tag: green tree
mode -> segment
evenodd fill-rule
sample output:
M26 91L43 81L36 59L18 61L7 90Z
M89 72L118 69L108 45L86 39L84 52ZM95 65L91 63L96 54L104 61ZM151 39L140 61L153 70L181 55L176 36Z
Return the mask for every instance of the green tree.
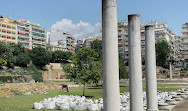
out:
M30 63L31 59L29 55L29 50L24 48L21 44L11 44L12 52L14 57L15 55L16 59L15 65L22 67L28 67L26 66Z
M23 53L24 52L20 53L16 56L16 63L14 63L18 66L23 67L28 67L26 66L30 63L31 59L28 53L27 52Z
M91 49L94 49L96 53L100 54L99 55L99 56L98 60L102 60L102 55L103 57L102 52L102 41L97 39L91 42Z
M58 50L56 51L51 52L52 54L51 62L64 62L69 59L72 55L72 53L70 52Z
M97 86L100 81L101 81L103 77L102 76L102 61L97 61L96 63L95 61L95 65L94 63L91 69L91 78L92 76L91 82Z
M157 41L156 44L156 59L157 65L161 66L165 68L169 65L166 63L168 63L171 50L170 46L167 41L163 40L159 41Z
M47 64L49 64L51 57L51 53L50 53L45 49L40 46L38 47L33 48L30 54L31 59L33 64L39 68L41 69Z
M94 78L93 74L96 72L92 71L99 68L96 68L94 64L98 65L99 64L97 60L98 56L98 54L96 54L94 50L90 48L82 48L84 49L79 49L77 53L76 54L72 56L72 61L73 65L71 67L70 63L69 65L64 65L63 68L67 75L67 77L74 81L74 82L83 84L84 85L83 90L83 96L85 92L85 87L86 83L90 83L97 82L96 79L94 82L93 76Z
M126 67L126 65L124 63L123 56L121 55L119 55L119 75L120 79L124 79L128 78L128 73ZM99 56L98 60L100 60L98 61L102 60L103 55L102 54L102 41L100 40L96 40L98 39L94 40L95 41L91 42L91 49L94 49L95 51ZM102 70L102 65L101 67ZM102 64L102 62L100 63Z
M119 55L119 79L127 79L128 77L128 73L126 67L126 65L124 63L123 56L121 55Z
M0 69L2 65L3 66L7 64L7 63L4 59L0 58Z
M9 68L13 68L14 66L15 61L16 63L16 58L13 54L13 47L12 49L11 44L7 43L7 44L3 42L0 42L0 57L4 59L7 63L7 67Z

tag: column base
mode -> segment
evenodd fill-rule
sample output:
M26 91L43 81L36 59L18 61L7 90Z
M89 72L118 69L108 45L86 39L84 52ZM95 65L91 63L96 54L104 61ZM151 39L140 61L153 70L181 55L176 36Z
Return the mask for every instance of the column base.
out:
M157 109L146 109L146 111L160 111Z

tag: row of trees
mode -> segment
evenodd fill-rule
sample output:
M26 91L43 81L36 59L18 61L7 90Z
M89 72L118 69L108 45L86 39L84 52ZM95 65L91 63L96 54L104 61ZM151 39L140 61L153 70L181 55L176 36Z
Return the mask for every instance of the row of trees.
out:
M6 65L9 68L14 68L15 64L16 66L25 67L26 67L31 63L35 65L36 67L41 69L47 64L51 62L59 62L68 60L72 54L73 53L62 51L47 51L46 49L39 46L40 47L36 47L31 50L26 49L20 44L8 43L0 42L0 66Z

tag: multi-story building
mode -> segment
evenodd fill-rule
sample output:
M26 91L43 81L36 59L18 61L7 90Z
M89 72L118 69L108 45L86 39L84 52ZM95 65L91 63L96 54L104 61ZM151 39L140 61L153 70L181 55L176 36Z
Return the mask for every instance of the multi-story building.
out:
M63 33L66 35L66 45L67 51L74 53L75 53L75 42L74 44L75 38L73 36L67 33Z
M67 48L62 45L54 45L46 44L46 49L49 51L57 51L55 50L67 51Z
M0 16L0 41L7 43L17 43L17 39L16 26L16 22L8 18Z
M29 21L23 19L14 21L11 19L4 17L1 16L0 19L0 41L8 42L13 43L18 43L25 47L25 48L30 49L34 48L35 46L39 46L39 45L45 48L46 46L46 32L44 28L41 28L39 24L34 24Z
M125 42L126 38L125 40L126 36L126 33L128 33L128 25L127 24L123 22L119 22L118 25L118 50L119 54L126 55L125 52L128 51L128 47L125 46Z
M23 46L28 49L32 49L32 44L31 39L32 41L31 36L31 31L30 22L26 20L22 19L21 20L17 20L16 22L17 24L17 43L22 44L22 46Z
M48 32L48 40L49 38L48 43L47 49L49 49L49 45L50 47L52 46L56 48L57 49L59 48L63 50L64 51L68 51L74 53L75 53L75 39L71 34L63 32L57 31L59 32ZM57 34L60 32L62 34ZM59 39L57 41L57 38L61 38Z
M82 39L78 39L80 40L77 40L77 43L75 48L75 52L79 51L78 50L83 48L84 47L84 43Z
M174 39L175 37L174 44L174 53L175 59L174 57L175 62L175 64L174 62L175 67L181 67L182 65L182 41L180 36L175 36Z
M91 36L87 37L77 40L77 42L75 50L78 51L78 49L85 47L91 47L91 42L97 39L97 40L101 40L102 42L102 33L98 36L100 37L93 37Z
M35 46L40 46L44 48L46 48L46 32L44 28L43 28L39 26L41 25L37 24L30 23L31 31L32 44L32 48L37 47Z
M174 36L175 36L165 23L151 22L153 23L149 23L149 24L154 26L155 30L155 36L156 40L166 40L169 44L171 47L172 51L171 56L175 57L174 52L174 46L173 44L174 40ZM118 51L121 53L125 56L125 62L128 62L129 55L128 46L128 25L127 25L123 22L119 22L121 23L118 23L118 38L119 40L119 36L121 40L122 38L124 42L123 45L124 46L119 46L119 49L123 49L123 52ZM141 24L140 23L141 31L141 52L142 58L145 58L145 25ZM123 29L120 24L124 24ZM120 29L124 31L119 31ZM122 35L120 36L119 35L120 33ZM120 42L117 43L120 44Z
M183 33L182 42L182 49L183 61L183 65L184 67L188 67L188 23L186 23L182 25L182 35Z
M42 46L40 47L46 48L46 32L44 28L41 28L39 24L34 24L29 21L22 19L21 20L17 20L17 33L18 43L23 44L21 45L28 49L31 49L37 46Z

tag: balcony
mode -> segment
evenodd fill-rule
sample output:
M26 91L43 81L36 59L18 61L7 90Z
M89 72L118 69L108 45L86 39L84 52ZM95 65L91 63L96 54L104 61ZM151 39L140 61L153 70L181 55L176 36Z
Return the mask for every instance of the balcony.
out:
M155 31L155 34L165 34L167 32L163 30L161 31Z
M29 40L31 38L29 37L18 36L18 38L25 39Z
M122 48L118 48L119 51L124 50Z
M124 34L118 34L118 36L122 36Z
M182 28L188 28L188 25L183 25Z
M25 41L18 41L18 43L23 44L29 44L29 42Z

